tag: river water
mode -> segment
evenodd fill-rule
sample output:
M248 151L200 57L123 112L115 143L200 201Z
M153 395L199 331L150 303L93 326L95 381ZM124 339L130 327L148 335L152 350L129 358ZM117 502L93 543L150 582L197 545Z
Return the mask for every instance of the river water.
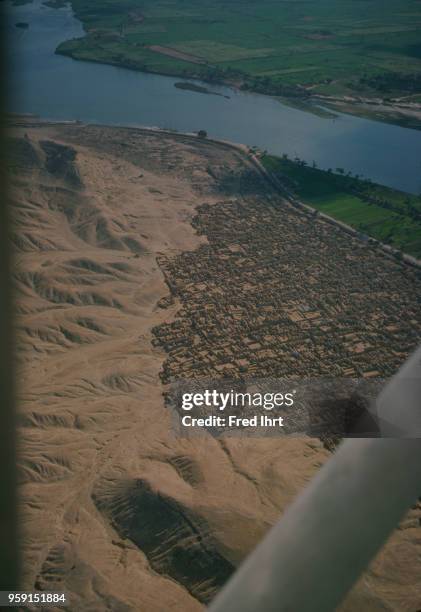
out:
M224 96L209 95L178 89L173 84L181 79L130 71L122 68L79 61L53 54L60 41L83 35L83 27L74 17L70 8L54 9L43 6L40 0L32 3L14 7L4 2L9 19L6 25L9 43L9 64L13 69L9 93L9 110L24 113L33 113L47 119L68 120L123 125L145 125L188 131L206 130L211 137L257 146L275 154L297 155L311 163L314 159L321 168L341 167L387 185L414 193L421 193L421 131L413 130L341 114L334 118L324 118L284 105L270 97L236 91L226 87L206 86ZM28 29L16 28L17 21L29 23Z

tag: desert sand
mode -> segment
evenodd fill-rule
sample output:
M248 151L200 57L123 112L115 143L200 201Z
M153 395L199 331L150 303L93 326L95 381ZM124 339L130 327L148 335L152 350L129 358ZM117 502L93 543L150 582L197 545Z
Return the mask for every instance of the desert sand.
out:
M181 438L173 431L159 375L166 355L151 343L153 327L173 320L181 305L172 298L156 258L194 250L207 240L190 225L197 206L219 202L218 177L227 170L246 168L250 162L239 151L197 138L144 130L62 124L44 124L29 119L16 124L11 135L15 262L19 381L19 462L24 590L34 588L64 590L69 594L71 611L195 612L203 609L232 572L331 454L318 439L247 439ZM412 511L344 603L344 612L415 611L421 608L421 506Z

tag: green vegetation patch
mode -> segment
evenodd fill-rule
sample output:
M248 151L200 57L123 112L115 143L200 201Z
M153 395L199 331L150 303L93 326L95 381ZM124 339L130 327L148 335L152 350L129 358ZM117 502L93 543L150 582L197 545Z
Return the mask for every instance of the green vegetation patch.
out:
M203 57L212 62L226 62L228 57L230 61L238 61L246 58L267 57L272 53L272 49L254 49L208 40L200 40L181 43L177 44L172 47L180 51Z
M291 161L286 155L281 158L265 155L262 159L263 165L285 185L287 189L303 202L330 216L343 222L363 233L390 245L399 250L419 258L421 257L421 197L411 195L385 187L346 173L342 168L326 171L311 167L297 158Z
M305 96L311 93L359 94L366 95L393 94L404 84L406 92L418 94L418 78L421 73L421 12L418 0L295 0L149 0L72 0L72 6L85 28L87 36L70 47L65 43L58 50L82 59L94 59L152 71L227 82L272 95L286 95ZM144 50L152 46L172 48L204 59L204 66L199 66L186 58L154 58ZM114 47L113 37L119 37L118 59Z

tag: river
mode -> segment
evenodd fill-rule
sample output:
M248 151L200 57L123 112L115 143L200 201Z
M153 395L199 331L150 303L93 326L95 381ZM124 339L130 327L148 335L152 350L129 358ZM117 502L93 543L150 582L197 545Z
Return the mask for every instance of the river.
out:
M83 35L83 29L69 7L54 9L42 5L41 0L32 3L16 7L4 2L9 18L6 26L9 42L9 64L12 68L8 107L10 111L36 114L43 118L55 120L77 120L115 125L152 126L188 131L206 130L210 137L257 146L271 153L296 155L325 169L340 167L384 184L413 193L421 193L421 132L339 113L336 118L326 118L289 107L270 97L237 91L226 87L206 86L224 96L209 95L175 88L174 84L181 79L130 71L122 68L79 61L53 53L61 41ZM19 21L30 25L25 29L14 26Z

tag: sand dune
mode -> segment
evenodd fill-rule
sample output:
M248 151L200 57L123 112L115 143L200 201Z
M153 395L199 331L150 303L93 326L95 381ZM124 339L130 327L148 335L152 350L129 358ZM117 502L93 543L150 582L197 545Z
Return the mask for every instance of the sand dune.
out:
M206 237L198 235L191 224L197 206L220 201L220 180L234 170L252 170L238 152L202 140L131 129L39 124L28 121L14 129L11 142L14 213L15 274L19 343L20 444L21 516L24 559L24 588L65 589L71 597L71 610L165 612L172 610L186 612L201 611L243 558L330 455L318 439L217 440L211 437L184 439L174 435L159 376L166 355L152 343L154 326L172 322L181 305L172 297L156 258L193 250L206 243ZM414 610L421 605L419 577L421 543L420 508L415 509L347 601L344 611Z

